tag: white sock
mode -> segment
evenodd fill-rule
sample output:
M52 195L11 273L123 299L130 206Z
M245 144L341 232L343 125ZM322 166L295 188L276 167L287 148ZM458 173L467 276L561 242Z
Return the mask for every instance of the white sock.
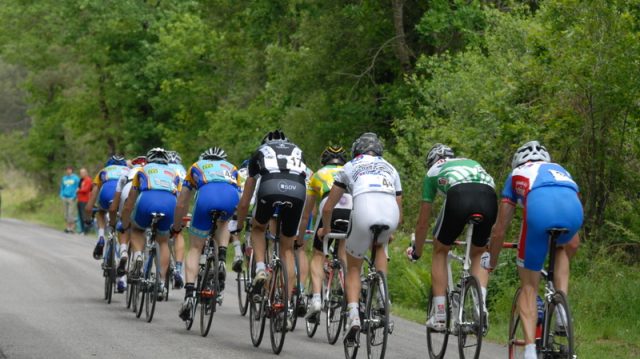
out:
M104 228L99 228L98 231L98 235L99 239L100 237L104 237L105 233L105 232Z
M266 269L265 264L264 262L257 262L256 265L256 272L260 271L264 271Z
M232 244L234 248L234 253L236 257L238 257L242 256L241 244L239 240L234 240L232 243Z
M535 344L528 344L525 346L524 359L537 359L536 346Z
M483 308L486 313L487 311L488 313L486 304L487 288L485 287L481 287L482 300L483 304Z
M435 314L446 315L446 303L445 305L446 300L445 296L435 296L434 298Z
M319 293L313 293L312 301L321 301L321 294Z
M356 302L351 302L353 303L348 303L348 305L347 307L349 311L349 316L351 319L358 318L359 318L359 307L358 309L359 304Z
M139 258L137 257L142 256L142 252L140 251L135 251L134 254L134 258Z
M121 257L126 257L127 255L128 246L125 242L125 244L120 244L120 253Z

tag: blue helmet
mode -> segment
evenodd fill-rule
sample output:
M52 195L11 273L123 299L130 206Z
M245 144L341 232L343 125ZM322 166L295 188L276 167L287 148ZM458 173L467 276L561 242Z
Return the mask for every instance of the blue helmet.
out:
M113 154L107 161L106 160L105 167L113 165L127 166L126 159L122 156L117 154Z

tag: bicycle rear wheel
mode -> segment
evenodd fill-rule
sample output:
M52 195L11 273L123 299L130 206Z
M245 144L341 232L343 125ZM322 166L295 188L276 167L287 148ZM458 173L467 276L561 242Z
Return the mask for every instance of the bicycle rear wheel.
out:
M132 270L132 265L133 261L131 260L132 256L132 252L129 246L127 257L128 258L126 274L127 282L127 286L125 292L125 297L126 299L125 304L127 309L131 308L134 296L133 288L133 283L131 277L133 275Z
M556 291L553 295L549 304L545 318L543 345L543 358L573 358L575 354L574 338L571 315L566 296L562 291Z
M202 290L200 293L200 324L201 336L206 337L210 330L213 317L216 310L217 301L217 297L219 294L218 265L217 257L215 254L207 260L203 277L203 283Z
M355 335L354 340L349 340L345 337L343 344L345 356L346 359L356 359L360 345L360 330ZM346 319L344 322L345 328L342 329L346 330ZM346 311L345 314L346 317Z
M383 359L385 356L390 326L389 309L389 296L385 273L378 271L376 274L376 279L370 283L365 314L365 321L368 319L366 326L367 332L367 350L368 358L373 359Z
M326 331L328 342L332 345L337 342L345 317L343 314L346 308L346 304L344 286L344 273L341 264L332 268L329 277L325 290L327 294L326 309Z
M519 296L521 292L521 288L518 288L514 297L512 305L509 327L508 349L509 359L524 359L525 343L525 338L523 326L519 313L518 302Z
M114 290L115 276L115 248L113 239L109 239L107 249L104 260L104 268L103 272L104 280L104 298L109 305L112 300L112 295Z
M247 312L249 303L248 299L249 297L247 291L247 287L248 282L247 273L244 267L241 272L237 273L237 277L236 279L237 285L237 289L238 303L241 316L245 316Z
M160 280L159 254L156 247L154 247L151 252L147 269L145 272L145 287L146 291L145 298L145 307L146 321L151 322L154 316L158 295L161 287Z
M282 261L278 261L274 264L270 286L269 297L267 313L269 313L270 319L270 335L272 350L275 354L279 354L282 349L287 331L288 331L287 324L289 304L288 291L288 280L286 267L282 265Z
M478 359L480 354L484 332L485 314L484 314L481 290L478 280L474 276L470 276L465 279L461 292L461 298L460 307L462 322L458 324L458 346L461 359L467 358Z
M298 309L301 303L301 295L300 274L299 272L297 256L294 250L294 257L296 258L295 263L295 281L292 294L291 293L291 298L290 302L292 306L291 311L292 309L293 313L291 320L291 328L288 328L289 332L295 330L297 323L298 313Z
M250 332L252 343L256 348L260 345L263 338L266 320L265 312L267 305L266 289L264 285L259 293L254 296L250 293L248 293L249 299L249 310Z
M445 329L442 331L437 331L426 326L427 347L430 359L443 359L446 352L449 334L450 322L451 318L450 317L451 311L448 296L445 296L446 318ZM429 320L429 317L435 313L435 305L434 303L433 288L430 293L428 302L427 321Z
M136 312L136 316L138 319L141 315L144 307L145 300L146 294L147 296L146 272L144 266L146 266L147 260L147 255L143 253L143 268L140 268L137 273L138 273L135 290L136 290L134 298L135 300L134 311Z

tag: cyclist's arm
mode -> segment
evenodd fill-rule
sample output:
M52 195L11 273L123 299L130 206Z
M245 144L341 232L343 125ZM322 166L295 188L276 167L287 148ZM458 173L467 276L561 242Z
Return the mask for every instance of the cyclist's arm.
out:
M429 202L423 201L421 205L416 225L415 234L415 253L418 257L422 255L423 251L424 244L428 231L431 218L433 205Z
M179 195L174 213L173 227L177 230L181 229L183 221L183 218L187 213L192 194L191 187L183 186L182 190Z
M117 209L118 209L121 198L121 192L116 192L114 196L113 200L109 208L109 224L111 227L115 227L116 223L117 215Z
M93 186L93 187L91 191L90 197L87 203L85 208L85 212L87 217L91 217L93 209L94 206L98 195L98 186Z
M346 190L343 184L335 182L330 191L326 202L321 213L322 217L323 227L321 232L318 228L318 236L321 237L331 232L331 219L333 211L335 207L342 197Z
M256 185L257 181L255 177L250 177L246 179L243 191L242 196L238 205L237 209L238 225L238 229L242 229L247 216L250 204Z
M496 221L492 229L490 244L489 246L491 258L490 265L493 269L497 265L497 261L503 244L506 231L515 213L515 204L508 200L503 200L500 204Z
M303 243L304 238L311 213L315 205L316 200L314 195L308 195L306 196L306 200L301 219L298 232L298 242Z
M400 225L402 224L404 219L403 214L402 199L402 195L400 194L401 195L396 195L396 200L399 210L399 221L398 225Z
M131 214L139 193L138 189L136 187L132 187L130 191L124 206L122 216L121 214L122 225L125 230L130 228L131 224L131 217L130 219Z

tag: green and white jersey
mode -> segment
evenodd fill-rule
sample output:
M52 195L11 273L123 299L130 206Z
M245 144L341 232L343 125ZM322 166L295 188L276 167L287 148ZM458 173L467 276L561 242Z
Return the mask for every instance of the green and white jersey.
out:
M453 186L464 183L479 183L488 185L495 189L494 180L484 169L478 162L464 158L447 158L437 162L428 170L423 183L423 201L428 202L433 202L438 192L446 196L447 191Z

